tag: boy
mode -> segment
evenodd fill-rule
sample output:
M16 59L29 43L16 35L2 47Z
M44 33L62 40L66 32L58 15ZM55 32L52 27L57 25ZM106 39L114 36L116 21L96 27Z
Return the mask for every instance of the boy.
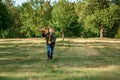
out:
M56 37L54 33L54 29L52 28L48 29L50 30L42 29L42 36L45 37L46 37L47 53L48 59L49 60L53 58L54 48L56 40Z

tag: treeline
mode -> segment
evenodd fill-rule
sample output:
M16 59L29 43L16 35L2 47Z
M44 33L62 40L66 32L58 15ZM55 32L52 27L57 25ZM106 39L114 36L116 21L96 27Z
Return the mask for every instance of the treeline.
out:
M44 27L49 28L49 27L53 27L55 30L55 34L59 37L63 36L68 37L87 37L85 38L92 37L101 37L116 38L120 38L120 0L77 0L74 2L73 2L70 0L62 0L56 1L52 3L51 2L50 0L28 0L30 1L24 3L20 6L16 6L13 4L15 4L14 0L0 0L0 38L18 38L37 37L41 37L39 30L40 29Z

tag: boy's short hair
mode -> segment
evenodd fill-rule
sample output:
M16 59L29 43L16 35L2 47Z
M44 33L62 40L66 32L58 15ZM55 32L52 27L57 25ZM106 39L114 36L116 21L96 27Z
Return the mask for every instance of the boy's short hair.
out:
M54 28L52 27L49 28L54 30Z

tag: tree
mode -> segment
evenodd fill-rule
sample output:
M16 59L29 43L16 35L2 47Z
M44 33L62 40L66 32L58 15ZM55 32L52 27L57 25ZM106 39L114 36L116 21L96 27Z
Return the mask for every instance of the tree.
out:
M120 0L110 0L111 2L119 6L120 6Z
M74 19L74 13L73 15L74 10L71 4L71 3L66 0L60 0L59 2L54 5L52 12L52 21L54 25L58 28L59 28L59 29L62 34L62 38L64 41L64 36L66 30L67 32L67 28L69 28Z
M20 15L21 12L20 11L20 6L12 6L11 11L11 22L10 35L8 36L13 37L24 37L24 35L20 33L20 31L22 24L21 26Z
M9 15L10 15L8 10L6 6L2 1L2 0L0 2L0 34L1 32L0 37L5 38L8 34L8 32L7 32L10 26L9 27L10 23L10 20Z
M112 27L108 29L107 28L107 32L108 36L106 37L115 37L115 35L117 35L119 31L120 27L120 14L119 16L120 12L120 6L119 6L115 4L110 4L110 8L109 9L111 16L109 17L111 17L110 21L111 19L110 23L111 21Z
M93 22L92 19L94 19L94 16L90 16L93 14L94 14L94 13L96 9L95 5L96 7L97 5L94 1L92 2L89 1L89 3L84 0L83 1L79 1L76 3L75 10L78 17L78 21L80 25L81 24L83 29L82 29L81 33L82 31L82 36L85 37L93 37L97 36L97 34L98 30L97 32L95 27L94 29L94 26L89 26L91 25L87 23L89 22ZM90 4L93 3L95 4Z
M119 37L120 27L120 0L78 0L75 2L71 2L71 0L60 0L53 3L55 4L51 5L50 0L27 0L29 1L24 3L20 6L14 6L14 0L0 0L0 37L4 38L17 37L39 37L41 36L39 30L40 28L44 28L44 27L48 28L51 27L55 28L55 31L59 37L61 34L64 41L64 36L69 37L96 37L100 36L101 38L104 37Z
M27 37L31 37L35 35L35 27L36 27L33 22L35 21L33 20L35 12L34 11L32 8L32 7L31 3L24 3L21 8L20 19L22 23L23 26L21 28L21 32L24 33L25 36Z
M49 27L50 25L51 17L51 13L50 15L52 8L49 1L39 0L41 1L37 0L30 0L30 2L24 3L21 8L21 21L23 25L21 29L22 34L23 33L28 37L35 37L40 36L39 33L40 35L39 31L39 28L45 27Z
M95 27L99 30L100 34L100 39L101 37L102 39L104 30L106 27L110 27L108 28L112 27L112 23L110 23L110 19L109 16L113 14L109 14L109 8L108 10L109 6L109 1L107 0L95 0L97 1L91 0L85 0L82 5L82 7L80 4L80 8L81 10L78 15L81 22L81 19L85 25L85 29L88 29L89 32L89 29L93 29L91 30L95 32L94 33L98 32L93 30L96 29L93 27Z

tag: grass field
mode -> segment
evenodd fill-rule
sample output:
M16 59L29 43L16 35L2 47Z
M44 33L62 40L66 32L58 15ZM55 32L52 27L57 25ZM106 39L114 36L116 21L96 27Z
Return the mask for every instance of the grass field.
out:
M0 80L120 80L120 40L112 39L85 39L78 38L74 39L65 39L65 41L64 42L59 39L57 41L55 49L54 58L53 60L47 61L46 58L46 47L45 40L43 39L0 39Z

